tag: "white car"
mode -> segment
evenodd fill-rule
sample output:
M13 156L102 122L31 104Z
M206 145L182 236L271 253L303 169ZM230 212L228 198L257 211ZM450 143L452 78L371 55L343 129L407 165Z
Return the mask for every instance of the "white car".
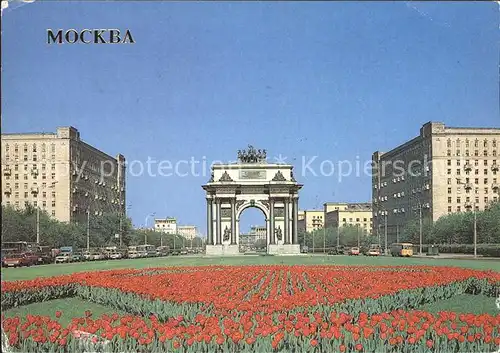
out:
M92 253L91 256L91 260L101 260L105 258L103 254L97 253Z
M117 252L112 252L114 253L109 253L108 257L110 258L108 259L120 259L122 258L122 254Z
M92 259L92 254L89 252L84 252L82 256L85 261L93 260Z
M65 253L63 254L59 254L61 255L56 256L55 261L55 263L63 263L70 262L71 260L71 254Z
M140 256L140 254L136 251L129 251L128 254L128 258L139 258Z

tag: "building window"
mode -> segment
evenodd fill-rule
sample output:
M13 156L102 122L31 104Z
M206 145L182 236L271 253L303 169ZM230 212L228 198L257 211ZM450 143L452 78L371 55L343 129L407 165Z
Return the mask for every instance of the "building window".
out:
M484 175L487 175L488 173L488 169L484 169Z
M456 155L459 156L460 156L460 150L456 150Z
M484 166L487 166L488 164L488 160L484 160Z
M488 155L488 151L486 150L484 150L483 153L484 156L487 156Z
M14 169L16 171L18 171L19 167L18 164L15 164Z
M28 192L24 192L24 198L28 198Z
M52 210L51 212L52 216L55 216L55 210Z
M477 178L475 178L475 184L479 184L479 179Z
M468 158L470 155L470 154L469 150L467 150L466 149L465 154Z
M448 149L447 152L447 156L451 156L451 150Z
M497 151L495 150L492 151L492 156L497 156Z
M452 192L452 190L450 186L448 189L448 194L451 194Z
M28 156L26 155L24 155L23 159L25 160L23 161L28 161Z
M457 206L456 210L458 211L456 212L461 212L461 206Z
M470 202L470 197L466 197L466 202Z
M52 179L55 179L55 173L52 173L51 176Z
M447 141L447 147L451 147L451 141L449 138Z
M479 202L479 197L476 197L475 199L475 203L478 204Z
M488 182L488 178L484 178L484 184L487 184Z
M26 144L24 144L23 149L24 153L27 153L28 151L28 145Z
M487 140L484 140L484 147L487 147Z
M451 179L452 178L448 178L447 180L447 184L450 185L452 184Z
M457 199L457 203L461 203L461 199L459 196Z
M452 211L452 206L448 206L448 213L451 213Z
M451 169L448 169L447 172L448 175L451 175Z
M488 197L486 197L488 196L484 197L484 203L488 203Z
M45 208L46 208L46 201L42 201L42 207Z
M55 207L56 206L56 202L54 201L52 201L51 204L52 207Z
M477 150L475 150L474 153L475 156L479 156L479 151Z
M42 197L45 198L46 198L46 192L44 192L46 191L42 192Z
M452 203L452 197L448 197L448 203Z
M460 160L457 160L457 166L460 166L461 164Z
M447 165L450 166L451 166L451 160L447 160Z
M46 178L46 173L42 173L42 179L45 180Z
M54 167L57 165L53 164L51 165L51 169L53 172L56 168Z
M51 144L51 152L54 153L55 153L55 144Z
M15 181L16 180L19 180L19 174L16 173L14 176Z
M459 175L460 175L460 169L457 169L457 170L456 174Z

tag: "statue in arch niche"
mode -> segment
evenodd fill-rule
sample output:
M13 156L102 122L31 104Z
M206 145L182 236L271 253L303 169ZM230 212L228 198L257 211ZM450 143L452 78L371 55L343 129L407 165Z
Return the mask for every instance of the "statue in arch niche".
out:
M280 241L282 240L282 231L279 225L278 228L275 229L275 234L276 238Z
M229 226L226 226L224 231L223 238L224 241L228 241L230 238L231 232L230 228L227 227Z

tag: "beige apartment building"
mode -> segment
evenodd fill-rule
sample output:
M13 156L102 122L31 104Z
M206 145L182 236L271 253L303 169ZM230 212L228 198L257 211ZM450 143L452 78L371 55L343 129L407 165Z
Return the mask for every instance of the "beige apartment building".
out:
M304 210L304 211L299 211L299 215L297 225L298 223L298 231L307 232L312 232L319 229L323 228L324 220L324 210Z
M2 185L2 205L10 205L17 208L22 208L29 204L40 207L61 222L85 221L88 212L97 216L107 212L118 212L125 213L125 158L120 154L115 158L82 141L78 130L73 127L59 127L55 133L17 133L1 135Z
M372 157L374 168L372 179L374 230L383 236L387 225L389 243L395 241L399 232L409 221L417 219L434 222L441 216L454 212L485 209L491 202L499 200L500 128L476 128L448 127L439 122L428 122L421 127L420 135L397 147L388 152L375 152Z
M373 224L372 207L372 203L337 203L332 202L324 204L325 227L338 229L338 228L349 225L358 226L360 230L362 230L364 234L372 234Z

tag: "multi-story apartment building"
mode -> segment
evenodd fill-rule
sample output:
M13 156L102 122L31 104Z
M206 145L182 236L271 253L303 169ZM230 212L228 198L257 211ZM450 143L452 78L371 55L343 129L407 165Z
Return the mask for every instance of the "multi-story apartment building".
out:
M299 218L297 223L298 225L298 230L304 232L311 232L323 228L324 218L324 210L305 210L303 211L299 211ZM301 217L301 212L303 212L303 217Z
M423 125L420 130L420 135L397 147L388 152L375 152L372 157L374 168L372 178L374 230L379 233L384 233L387 226L389 242L394 241L398 233L409 221L421 218L425 221L434 222L440 217L449 213L466 211L471 209L482 210L492 202L499 199L500 128L468 128L446 127L443 123L430 122Z
M357 226L366 234L372 234L372 207L371 203L339 203L329 202L331 203L324 203L325 227L330 228L338 228L349 225Z
M125 157L120 154L114 158L81 140L78 130L73 127L59 127L56 133L22 133L2 134L1 158L2 162L2 205L10 205L17 208L22 208L29 204L41 208L60 221L83 221L88 214L99 215L109 212L125 213Z
M168 218L159 218L154 220L154 230L163 232L167 234L176 234L178 233L177 224L176 218L170 217L166 217Z

